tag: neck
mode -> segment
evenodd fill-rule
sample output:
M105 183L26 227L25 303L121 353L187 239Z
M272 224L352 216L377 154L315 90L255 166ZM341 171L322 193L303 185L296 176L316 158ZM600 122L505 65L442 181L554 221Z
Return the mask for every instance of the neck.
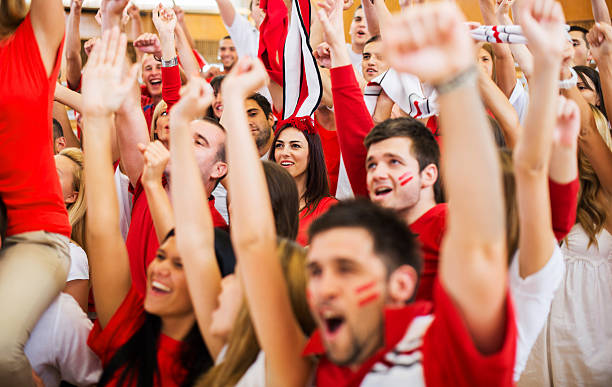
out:
M167 336L177 341L181 341L185 338L196 322L194 314L192 313L186 315L177 316L161 317L162 325L161 332Z
M300 200L300 209L304 208L306 203L305 202L305 197L304 199L306 188L306 173L304 173L299 176L295 177L295 180L297 187Z
M363 54L363 50L364 46L365 45L361 44L352 43L351 46L351 50L356 54L362 55Z
M413 206L399 213L399 214L408 226L416 221L436 205L432 189L430 193L422 192L420 200Z
M271 135L268 140L262 147L258 148L258 150L260 158L267 154L271 147L274 135Z

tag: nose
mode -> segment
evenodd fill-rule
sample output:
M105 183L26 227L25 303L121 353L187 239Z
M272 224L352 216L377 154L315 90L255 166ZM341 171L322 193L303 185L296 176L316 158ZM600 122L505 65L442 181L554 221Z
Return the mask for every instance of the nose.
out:
M389 176L388 170L384 165L378 164L368 171L371 177L374 181L379 181L385 179L387 179Z
M311 286L310 288L313 293L316 293L317 298L321 301L329 301L334 299L339 296L340 289L339 284L340 280L329 271L331 270L325 270L321 275L316 282L316 286Z

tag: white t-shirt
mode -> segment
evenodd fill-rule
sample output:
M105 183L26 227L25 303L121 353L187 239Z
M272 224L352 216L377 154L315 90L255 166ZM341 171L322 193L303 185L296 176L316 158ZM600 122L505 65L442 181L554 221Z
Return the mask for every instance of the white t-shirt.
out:
M88 336L93 325L77 303L69 294L61 293L43 314L34 328L25 346L24 351L34 370L42 379L46 387L57 387L62 379L76 386L93 386L99 381L102 371L100 360L90 349L87 344Z
M74 280L89 280L89 271L88 260L87 256L85 252L81 247L70 241L69 246L71 261L68 276L66 282Z
M264 352L260 351L255 361L247 370L240 380L235 385L235 387L266 387L266 379L265 356ZM221 364L225 358L228 346L225 345L219 354L215 363L217 365Z
M551 304L557 289L563 280L565 267L562 252L555 239L553 253L545 266L537 272L523 279L519 274L518 251L512 262L509 271L511 293L514 301L517 330L517 342L516 359L513 377L515 382L519 380L521 374L525 368L530 353L534 344L546 322L551 308Z
M114 178L116 189L119 206L120 226L120 230L124 240L126 240L131 220L131 216L133 199L133 195L129 191L130 182L128 177L120 171L118 166L115 171Z
M362 64L361 66L362 58L362 54L354 52L350 43L346 43L351 63L356 71L363 76L362 71Z
M336 192L334 197L339 200L344 200L354 198L354 194L346 171L342 156L341 154L337 186Z
M529 103L529 95L519 80L517 78L517 82L514 88L510 97L509 96L509 101L512 105L518 114L520 123L523 124Z

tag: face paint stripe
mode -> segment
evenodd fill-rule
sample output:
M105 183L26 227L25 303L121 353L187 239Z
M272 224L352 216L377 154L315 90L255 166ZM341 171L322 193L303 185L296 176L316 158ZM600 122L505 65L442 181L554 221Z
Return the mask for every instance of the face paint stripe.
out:
M379 293L377 292L361 300L358 305L361 307L378 299L379 295Z
M401 186L404 186L405 185L413 179L413 176L411 176L409 177L407 179L403 180L402 181L401 176L399 181Z
M375 281L370 281L372 282L367 283L356 288L355 291L358 294L363 292L373 287L376 283Z

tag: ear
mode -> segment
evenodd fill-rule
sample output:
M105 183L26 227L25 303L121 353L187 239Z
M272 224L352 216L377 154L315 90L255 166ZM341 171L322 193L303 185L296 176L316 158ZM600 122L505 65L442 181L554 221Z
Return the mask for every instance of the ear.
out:
M56 155L57 154L63 150L66 146L66 141L65 137L61 136L62 137L58 137L55 141L55 145L54 149Z
M271 128L274 126L275 119L274 118L274 114L272 113L271 112L268 116L267 120Z
M213 167L210 175L211 179L218 179L226 175L227 173L227 163L221 161L217 161Z
M428 165L420 172L421 182L421 188L426 188L430 187L434 185L438 179L439 175L438 173L438 169L436 165L432 163Z
M76 191L72 191L68 196L64 198L64 202L68 204L72 204L75 203L78 197L78 192Z
M404 306L408 300L410 300L416 290L416 287L418 276L414 268L409 265L402 265L393 272L390 276L388 290L391 305L396 306Z

